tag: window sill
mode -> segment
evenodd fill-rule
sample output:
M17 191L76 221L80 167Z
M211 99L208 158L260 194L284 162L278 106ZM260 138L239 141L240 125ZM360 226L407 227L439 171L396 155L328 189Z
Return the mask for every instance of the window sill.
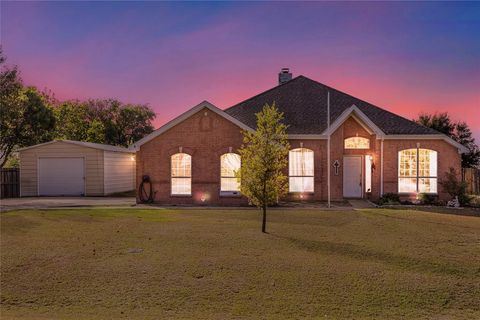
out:
M191 198L192 196L191 194L187 195L188 194L171 194L170 197L181 198Z
M438 191L437 193L419 192L398 192L398 195L402 196L413 195L423 194L432 195L438 195Z
M220 197L225 198L238 198L242 197L242 193L241 195L240 191L220 191Z
M313 195L316 193L314 192L288 192L288 195Z

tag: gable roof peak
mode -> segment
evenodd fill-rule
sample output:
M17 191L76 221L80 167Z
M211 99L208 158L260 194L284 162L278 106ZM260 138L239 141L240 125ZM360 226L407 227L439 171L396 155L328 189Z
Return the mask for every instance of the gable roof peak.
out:
M129 147L130 150L138 150L140 146L151 140L172 128L178 124L189 118L193 115L205 108L206 108L222 117L236 125L241 129L249 131L254 130L245 124L237 119L231 116L211 103L205 100L191 108L177 117L166 123L148 135L144 137L130 146Z
M281 84L234 105L224 111L252 128L256 127L255 113L260 112L264 105L275 102L278 109L284 113L284 122L289 125L288 134L322 134L327 128L327 98L330 91L330 123L334 123L347 109L354 105L380 129L384 134L438 134L435 130L420 125L412 121L338 90L303 75L300 75L285 83Z

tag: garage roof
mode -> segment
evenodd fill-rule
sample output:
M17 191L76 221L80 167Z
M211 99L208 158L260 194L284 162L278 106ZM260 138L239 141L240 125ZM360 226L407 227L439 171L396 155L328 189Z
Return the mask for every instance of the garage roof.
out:
M103 150L108 151L116 152L135 153L133 151L123 147L109 145L105 144L101 144L88 142L79 141L67 140L53 140L48 142L22 148L17 150L17 151L21 151L25 150L39 147L58 142L63 142L81 146L90 148Z

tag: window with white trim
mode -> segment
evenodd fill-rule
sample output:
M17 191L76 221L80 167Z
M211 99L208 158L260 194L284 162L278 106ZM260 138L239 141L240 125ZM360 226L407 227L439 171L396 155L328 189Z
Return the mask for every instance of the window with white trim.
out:
M344 142L344 148L347 149L369 149L370 147L370 139L362 137L350 137L345 139Z
M304 148L297 148L289 151L289 192L314 192L314 153L312 150Z
M437 152L433 150L416 148L399 151L398 156L398 191L401 193L411 193L415 192L420 193L437 193Z
M220 156L220 160L221 166L221 186L220 188L221 192L236 192L240 191L240 182L234 174L240 170L241 162L241 158L239 154L233 153L227 153Z
M178 153L171 156L171 195L191 195L191 156L185 153Z

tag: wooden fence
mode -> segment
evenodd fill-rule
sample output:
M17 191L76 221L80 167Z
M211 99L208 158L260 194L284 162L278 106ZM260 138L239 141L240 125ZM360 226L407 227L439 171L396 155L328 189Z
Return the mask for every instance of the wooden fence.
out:
M462 171L462 178L467 184L467 192L468 194L472 194L479 195L480 193L480 169L470 168L463 168Z
M14 198L20 196L19 179L19 168L0 168L1 184L1 191L0 198Z

